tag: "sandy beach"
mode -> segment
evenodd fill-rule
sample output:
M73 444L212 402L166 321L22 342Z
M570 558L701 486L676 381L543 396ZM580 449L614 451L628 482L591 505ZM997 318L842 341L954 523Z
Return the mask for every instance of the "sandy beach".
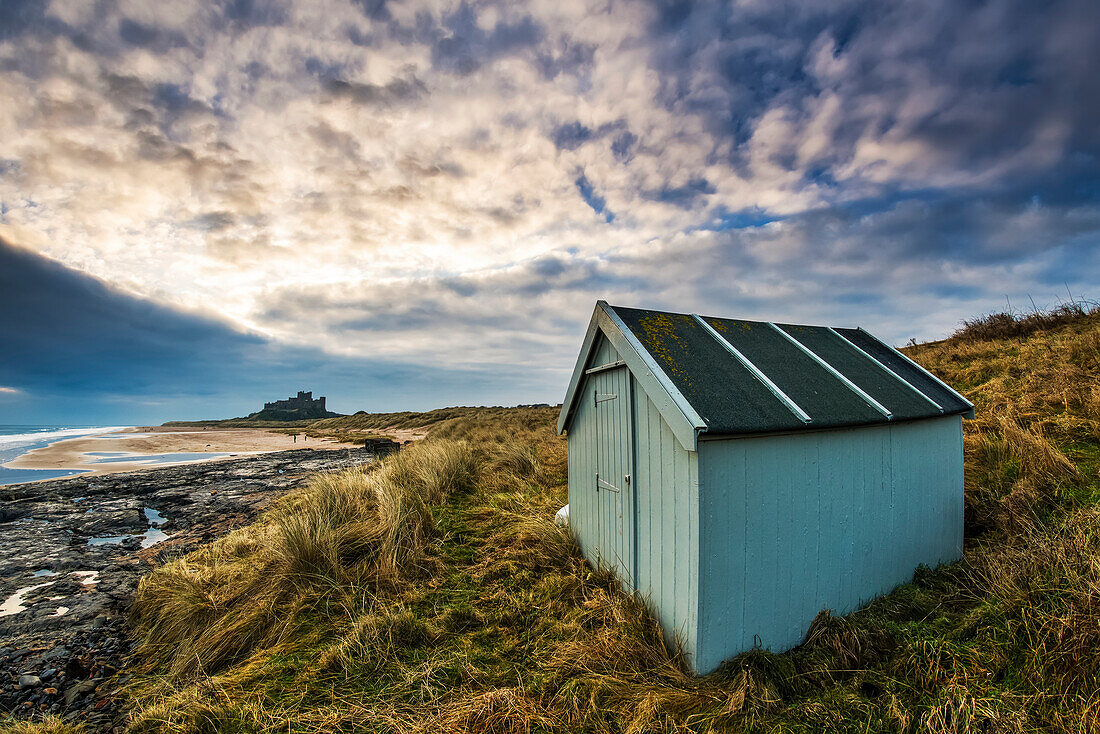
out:
M13 469L81 470L87 472L84 476L121 472L191 463L204 460L213 461L251 454L310 448L315 449L344 448L353 446L329 439L307 438L303 435L293 436L260 429L208 429L153 427L141 427L116 433L62 440L48 446L30 451L3 465ZM207 460L194 454L216 454ZM183 457L165 456L174 454L188 454L193 456Z

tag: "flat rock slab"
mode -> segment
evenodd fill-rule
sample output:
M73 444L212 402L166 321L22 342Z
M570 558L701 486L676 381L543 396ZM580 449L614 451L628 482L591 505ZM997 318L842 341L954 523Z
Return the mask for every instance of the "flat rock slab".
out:
M374 455L362 449L301 449L236 459L84 478L79 477L0 487L0 712L30 719L49 712L106 731L122 722L120 702L114 695L131 644L125 622L138 579L151 569L251 521L275 498L304 482L311 473L370 463Z

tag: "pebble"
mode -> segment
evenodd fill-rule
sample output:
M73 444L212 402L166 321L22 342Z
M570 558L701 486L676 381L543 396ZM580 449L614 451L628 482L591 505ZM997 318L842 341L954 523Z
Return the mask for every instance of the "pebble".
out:
M35 688L41 684L41 679L35 675L24 674L19 677L18 685L20 689Z

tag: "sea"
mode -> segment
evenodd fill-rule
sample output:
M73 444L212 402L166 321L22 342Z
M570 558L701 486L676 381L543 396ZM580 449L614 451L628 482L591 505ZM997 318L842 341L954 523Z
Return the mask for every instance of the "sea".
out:
M34 425L0 425L0 485L11 484L76 475L83 472L75 470L23 469L9 468L2 466L29 451L46 446L61 440L96 435L114 434L127 426Z

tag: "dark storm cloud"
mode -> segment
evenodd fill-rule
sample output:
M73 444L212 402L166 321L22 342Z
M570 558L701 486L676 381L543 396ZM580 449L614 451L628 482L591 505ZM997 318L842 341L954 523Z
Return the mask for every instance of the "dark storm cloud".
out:
M1064 134L1070 149L1095 155L1100 141L1100 75L1093 73L1100 63L1100 45L1086 39L1100 23L1100 5L1088 1L969 3L935 0L927 3L901 4L776 2L739 6L736 13L723 4L661 4L653 32L652 64L662 77L662 102L670 109L702 116L714 134L734 142L730 162L739 167L747 144L765 111L783 106L798 120L808 119L821 94L839 94L842 113L820 158L828 166L850 162L860 139L898 134L908 141L925 143L947 165L973 174L997 165L1044 135ZM699 69L710 73L715 84L706 95L697 91Z
M470 387L470 401L489 401L501 385L518 401L531 382L524 375L503 376L486 371L457 368L441 375L420 365L336 357L313 350L282 346L214 320L173 310L114 290L102 282L13 245L0 241L0 350L7 358L0 361L0 387L12 389L18 397L0 401L0 422L64 421L101 423L242 415L258 408L263 401L308 384L321 394L336 392L344 397L333 408L350 412L360 409L387 410L409 407L434 407L438 388Z
M200 377L202 381L230 379L217 376L222 366L264 346L259 338L243 334L211 320L182 314L118 292L101 282L0 240L0 290L3 294L0 340L5 354L18 356L0 363L0 384L14 385L32 392L41 388L63 389L93 393L124 391L143 393L163 387L167 383Z
M922 326L905 313L909 303L924 302L929 310L943 307L954 315L941 329L954 326L960 318L999 306L1007 293L1017 300L1032 296L1045 307L1056 303L1071 282L1077 295L1088 293L1098 260L1094 234L1100 230L1100 210L1082 211L1077 207L1052 206L1008 200L985 201L944 198L909 198L871 210L861 207L823 209L769 224L721 233L712 250L698 254L712 277L699 278L699 295L734 312L740 307L758 314L787 311L794 318L807 319L806 309L826 309L829 317L842 323L870 321L887 336L902 341ZM769 297L766 288L755 288L756 296L738 292L728 284L798 284L800 301L784 304L785 295ZM1077 269L1052 267L1055 263L1077 262Z
M36 22L40 22L44 15L44 4L35 0L10 0L0 5L0 37L7 37L17 35Z
M338 153L346 159L356 161L360 160L360 154L361 146L358 140L351 134L334 128L324 121L310 128L309 132L320 144Z
M153 162L182 161L194 161L196 157L193 151L186 146L172 141L165 135L157 131L142 130L136 133L136 139L138 143L137 154L140 159Z
M848 21L854 11L843 9L844 3L822 4L822 8L792 2L760 3L733 11L727 3L702 4L677 2L657 3L658 11L651 32L653 39L652 66L661 73L661 101L670 108L702 115L708 118L715 134L732 137L738 143L744 143L752 133L754 120L776 101L798 98L816 91L804 71L812 41L825 30ZM712 72L723 87L719 95L699 98L692 96L692 75L702 67Z

